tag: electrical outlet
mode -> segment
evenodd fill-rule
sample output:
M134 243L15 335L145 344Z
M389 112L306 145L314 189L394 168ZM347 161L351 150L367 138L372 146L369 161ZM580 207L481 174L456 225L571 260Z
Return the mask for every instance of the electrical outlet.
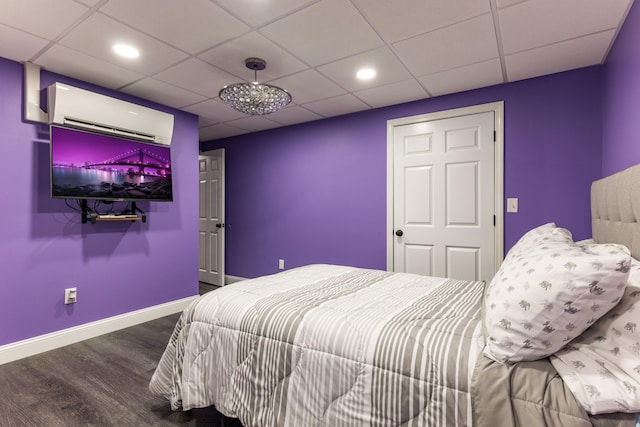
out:
M280 270L284 270L285 268L284 261L283 259L279 259L278 267Z
M77 299L77 288L73 287L75 288L66 288L65 291L65 304L72 304L76 303Z

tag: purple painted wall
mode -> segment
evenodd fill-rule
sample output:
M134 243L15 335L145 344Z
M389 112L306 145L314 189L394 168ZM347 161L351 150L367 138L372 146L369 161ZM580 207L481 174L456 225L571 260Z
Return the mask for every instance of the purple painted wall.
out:
M603 170L603 175L607 175L617 172L640 162L640 42L640 5L636 1L631 9L611 51L607 59L603 76L603 138L604 144L602 156Z
M242 277L252 277L277 271L278 258L285 259L287 268L318 262L343 264L382 269L386 269L386 120L502 100L505 104L505 197L519 197L520 214L505 214L505 249L510 248L525 231L550 220L570 229L578 240L590 236L589 184L601 176L601 67L591 67L545 77L455 94L201 144L201 150L226 148L226 233L226 273Z
M0 230L0 326L0 345L5 344L198 294L198 251L197 236L198 178L197 174L198 134L197 117L58 75L42 72L42 88L59 81L175 114L174 136L172 142L174 199L173 203L143 202L138 205L148 213L148 222L81 224L79 215L66 206L64 201L50 198L48 126L23 122L23 68L21 64L0 57L0 179L2 190ZM65 287L78 287L78 304L66 306L63 301Z
M572 231L576 239L590 236L588 185L593 180L640 162L639 120L635 119L640 106L640 7L634 4L604 67L595 67L314 122L201 144L201 150L225 147L227 179L227 274L249 277L276 272L278 258L285 258L288 268L317 261L385 269L386 260L386 120L500 100L505 101L505 197L520 198L520 214L505 214L505 251L529 228L552 220ZM60 81L172 113L175 117L173 145L175 202L140 204L148 213L148 223L121 223L81 224L79 214L49 196L49 162L48 127L22 121L23 65L0 57L0 169L2 204L0 227L0 325L1 345L197 294L197 118L192 115L47 72L42 72L42 87ZM70 307L63 304L63 288L77 286L79 303Z

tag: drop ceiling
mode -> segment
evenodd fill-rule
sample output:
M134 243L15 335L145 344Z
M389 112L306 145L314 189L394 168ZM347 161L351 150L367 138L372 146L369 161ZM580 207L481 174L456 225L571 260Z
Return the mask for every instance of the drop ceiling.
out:
M13 60L34 62L42 68L199 115L200 141L206 141L514 81L603 63L634 0L189 0L0 0L0 56ZM244 58L260 57L268 61L266 70L258 72L258 81L283 87L293 95L293 102L286 108L268 116L246 116L221 102L217 94L224 85L241 81L253 81L253 72L244 67ZM126 43L136 46L142 54L136 60L117 57L110 48L114 43ZM375 79L360 82L354 74L364 66L378 70Z

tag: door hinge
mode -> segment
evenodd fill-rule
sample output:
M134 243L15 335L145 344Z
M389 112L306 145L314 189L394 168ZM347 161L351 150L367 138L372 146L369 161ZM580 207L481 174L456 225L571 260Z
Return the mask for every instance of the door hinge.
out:
M493 134L493 141L496 142L497 137L497 133L494 129Z
M496 217L497 216L493 215L493 224L495 228L496 225Z

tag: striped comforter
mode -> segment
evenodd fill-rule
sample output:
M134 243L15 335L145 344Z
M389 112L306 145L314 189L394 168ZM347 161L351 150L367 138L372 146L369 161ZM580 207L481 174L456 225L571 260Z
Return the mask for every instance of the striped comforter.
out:
M239 418L244 426L430 426L462 426L471 424L471 377L476 358L481 348L480 306L483 290L483 282L470 282L339 266L313 265L234 284L204 295L183 312L150 383L150 391L169 399L174 410L214 405L224 415Z

